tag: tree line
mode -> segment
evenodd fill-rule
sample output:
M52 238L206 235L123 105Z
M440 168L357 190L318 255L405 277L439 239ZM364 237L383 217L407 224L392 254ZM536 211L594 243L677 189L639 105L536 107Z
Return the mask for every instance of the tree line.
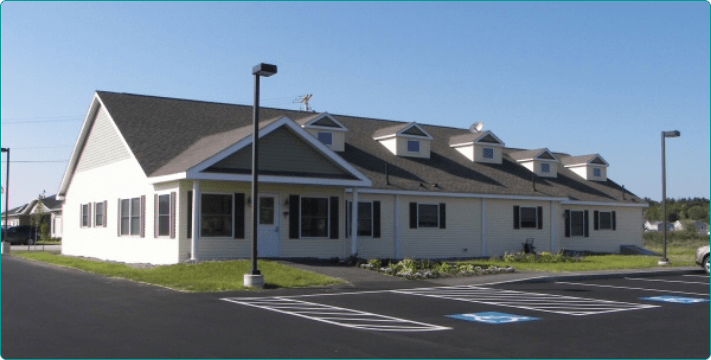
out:
M696 197L692 198L667 199L666 205L668 221L673 222L680 220L700 220L709 223L710 217L710 203L709 199L703 198ZM643 199L648 203L649 207L645 210L645 219L651 221L659 221L663 220L663 212L662 203L647 198Z

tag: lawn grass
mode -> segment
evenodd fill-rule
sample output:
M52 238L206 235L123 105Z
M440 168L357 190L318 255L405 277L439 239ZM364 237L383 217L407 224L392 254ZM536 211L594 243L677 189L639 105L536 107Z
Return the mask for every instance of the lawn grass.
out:
M604 270L627 269L643 269L660 267L658 266L659 257L653 256L631 255L596 255L584 257L578 262L546 263L537 263L507 262L495 259L487 260L466 261L461 263L472 264L476 266L490 266L505 267L512 266L519 271L567 272ZM692 260L680 260L678 261L672 261L672 266L697 266Z
M82 270L110 277L117 277L161 286L173 289L194 292L208 292L242 290L246 290L243 284L243 277L251 268L251 262L246 260L207 262L195 264L181 264L161 266L147 269L133 267L124 264L90 260L62 255L48 252L30 252L14 251L12 255L24 258ZM293 288L322 286L343 283L342 280L295 268L269 261L259 261L259 268L265 278L265 288Z

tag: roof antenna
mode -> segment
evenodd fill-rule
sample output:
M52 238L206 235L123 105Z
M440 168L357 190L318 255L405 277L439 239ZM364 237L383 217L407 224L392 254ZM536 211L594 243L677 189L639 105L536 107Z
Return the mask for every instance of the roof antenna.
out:
M307 94L305 95L299 96L298 98L294 100L294 103L301 103L305 104L305 111L308 112L312 109L309 106L309 102L312 97L312 94Z

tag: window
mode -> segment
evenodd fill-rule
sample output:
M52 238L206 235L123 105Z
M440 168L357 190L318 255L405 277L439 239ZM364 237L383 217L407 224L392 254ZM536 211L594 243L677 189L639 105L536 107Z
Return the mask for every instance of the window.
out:
M230 194L203 194L201 204L201 224L200 235L206 237L231 237L232 233L233 203L232 205L233 196Z
M408 152L420 152L420 142L415 140L408 140L407 144L407 148Z
M536 228L538 223L537 218L537 207L520 207L520 228Z
M122 199L120 212L121 216L120 231L121 235L141 235L141 198L133 198L131 199Z
M158 236L170 236L170 197L169 193L164 195L158 195L158 214L157 218L158 222Z
M599 177L603 176L601 174L601 169L596 167L597 168L593 168L593 176L595 177Z
M570 211L570 230L571 236L584 236L585 221L584 212L582 211Z
M372 204L371 202L358 202L358 236L372 236L373 230L372 232L373 227Z
M541 165L541 171L544 173L550 173L550 164L544 163L542 164Z
M90 204L85 204L83 205L82 206L82 227L89 227L90 225L89 220L90 222L89 205Z
M104 224L104 203L102 202L100 203L95 203L95 226L103 226Z
M260 197L259 210L259 225L275 225L275 198L271 197Z
M599 229L602 230L608 230L612 229L612 213L610 212L599 212Z
M486 159L494 159L494 149L492 148L483 148L483 157Z
M423 228L431 227L435 228L439 227L438 217L439 211L438 205L434 204L418 204L418 227Z
M328 237L329 211L329 203L327 198L311 198L303 197L301 200L301 237Z
M319 141L326 145L332 145L333 141L332 137L333 137L331 133L327 132L318 132L317 137Z

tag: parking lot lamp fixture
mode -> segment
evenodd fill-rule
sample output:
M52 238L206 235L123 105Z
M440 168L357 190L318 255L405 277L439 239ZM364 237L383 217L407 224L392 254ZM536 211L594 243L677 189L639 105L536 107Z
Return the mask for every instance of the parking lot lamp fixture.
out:
M260 77L269 77L277 73L277 65L261 63L253 67L253 74L255 77L254 98L253 119L252 165L252 179L251 200L252 210L251 214L252 218L252 251L251 256L252 264L252 268L248 273L244 275L244 285L247 287L263 287L264 283L264 279L257 267L258 249L258 208L259 204L258 189L258 143L259 135L258 135L260 87Z
M660 265L669 265L670 263L667 257L667 223L666 198L666 176L665 153L665 144L666 138L672 138L680 136L680 132L675 130L673 131L661 131L661 149L662 155L661 159L662 171L662 190L663 212L663 227L664 225L663 233L664 231L663 240L663 256L658 263Z

